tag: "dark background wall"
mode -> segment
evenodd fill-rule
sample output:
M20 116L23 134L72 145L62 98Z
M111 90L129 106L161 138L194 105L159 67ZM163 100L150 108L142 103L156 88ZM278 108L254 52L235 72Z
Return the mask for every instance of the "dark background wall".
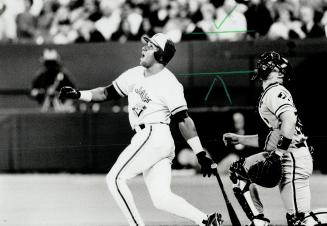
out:
M37 104L28 97L29 88L35 73L40 65L40 57L44 48L50 46L18 45L0 45L0 52L0 121L0 169L7 171L33 170L44 171L59 170L95 172L107 171L121 150L129 141L131 134L126 113L113 114L111 108L113 104L122 106L126 105L126 101L101 104L101 111L96 114L85 113L67 114L39 114ZM327 123L324 107L326 98L324 78L326 74L325 67L327 56L327 40L306 40L297 42L284 41L268 42L264 41L225 43L188 42L177 44L177 54L168 67L175 73L184 86L187 100L192 114L206 145L212 150L220 146L220 135L230 128L226 123L231 120L231 114L235 111L245 111L249 119L248 125L255 129L254 115L253 111L259 90L248 74L221 75L226 84L232 103L228 101L221 82L216 82L207 100L205 99L215 75L200 76L194 73L253 70L255 60L260 53L269 50L275 50L287 57L294 66L296 80L291 86L299 112L305 126L305 131L316 150L316 167L326 171L321 160L326 157L325 150L327 135L326 131ZM123 71L139 63L141 43L118 44L113 42L104 44L89 44L54 46L60 54L65 65L72 73L78 88L85 89L108 84ZM178 149L184 146L183 142L177 130L173 129ZM215 156L218 159L225 154Z

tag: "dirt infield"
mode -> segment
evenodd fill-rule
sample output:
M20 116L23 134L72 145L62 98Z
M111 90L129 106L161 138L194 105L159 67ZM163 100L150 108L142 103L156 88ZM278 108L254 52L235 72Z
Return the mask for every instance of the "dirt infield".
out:
M13 226L121 226L126 225L126 221L113 200L106 187L105 180L105 175L82 175L60 174L22 174L16 175L0 174L0 225ZM207 213L219 211L223 214L225 225L231 225L224 202L215 178L205 179L200 176L173 176L172 190L176 193L180 194L190 202ZM144 184L142 177L137 177L129 183L138 207L147 225L164 226L189 226L194 224L186 220L161 211L154 209ZM266 208L266 214L271 220L273 225L285 225L284 212L277 188L264 190L259 188L262 200ZM314 174L311 179L312 193L312 209L327 206L327 176ZM246 217L237 203L230 188L231 184L225 175L222 179L230 199L243 224L247 223Z

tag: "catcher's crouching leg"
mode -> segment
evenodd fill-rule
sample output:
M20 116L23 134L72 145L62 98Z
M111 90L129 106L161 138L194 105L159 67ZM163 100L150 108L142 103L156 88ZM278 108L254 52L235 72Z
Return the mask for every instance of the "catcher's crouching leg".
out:
M230 168L230 178L233 184L233 188L234 194L244 211L247 216L251 221L251 225L260 226L265 226L269 224L269 220L264 217L262 209L258 209L254 203L252 196L256 198L257 204L262 205L259 199L256 189L253 185L251 186L251 182L243 165L244 163L244 159L240 159L240 160L233 163ZM252 186L252 195L250 191Z

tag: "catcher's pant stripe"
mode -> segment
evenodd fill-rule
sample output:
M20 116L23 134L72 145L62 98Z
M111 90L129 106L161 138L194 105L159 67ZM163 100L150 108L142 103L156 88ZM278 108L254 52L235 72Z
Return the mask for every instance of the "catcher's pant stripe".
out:
M294 153L290 153L292 159L293 165L293 170L292 181L293 197L294 205L295 209L295 213L298 214L297 200L296 195L295 179L295 173L296 165L295 158L293 154Z
M272 131L270 131L266 138L264 146L264 150L266 150L270 137L272 133Z
M127 161L119 171L116 177L115 178L115 182L117 189L118 192L125 204L136 225L138 225L137 221L136 221L134 216L128 205L128 203L126 201L119 188L117 180L119 176L122 171L127 165L136 155L139 152L149 139L151 135L152 131L152 126L150 126L150 129L149 134L146 139L136 151Z

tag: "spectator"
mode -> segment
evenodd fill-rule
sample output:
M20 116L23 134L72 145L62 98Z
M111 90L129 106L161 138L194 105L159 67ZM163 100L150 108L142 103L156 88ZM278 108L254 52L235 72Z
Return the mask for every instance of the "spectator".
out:
M130 31L133 36L137 36L140 38L136 40L139 41L141 37L140 36L139 31L140 33L140 29L143 19L142 12L141 8L138 7L133 5L128 5L128 10L125 11L129 13L127 13L126 18L128 22L130 25Z
M292 21L290 12L287 8L279 7L277 11L277 21L273 23L269 30L267 35L268 39L274 40L281 39L287 40L290 39L295 39L299 38L301 39L305 38L305 34L301 29L301 22L297 21Z
M220 24L224 19L228 15L229 15L227 21L226 19L220 28L219 31L231 31L231 32L225 33L221 33L216 35L218 40L223 41L239 41L244 40L246 33L247 32L233 32L233 31L237 30L241 30L246 31L247 29L247 24L246 19L243 13L240 11L236 9L233 12L234 6L235 8L237 4L235 0L224 0L222 7L218 8L216 12L216 22L215 20L216 25Z
M270 11L267 7L266 4L267 0L250 0L250 3L247 10L244 15L245 15L247 22L247 28L248 30L252 30L255 32L249 32L248 35L252 38L264 37L267 33L270 27L273 23L273 19L272 15Z
M100 3L96 0L77 0L79 1L74 1L70 3L68 8L69 8L71 12L70 14L71 22L74 23L79 20L89 20L95 22L101 18L102 17L102 13L100 7Z
M69 20L61 20L56 24L55 33L53 34L52 41L55 44L69 44L74 42L78 35L76 30L72 29L72 26Z
M152 28L150 20L148 18L144 18L141 25L140 29L140 33L144 34L150 37L152 37L155 33L153 28Z
M0 41L7 41L9 38L7 32L7 23L6 19L3 15L6 10L6 6L7 7L5 3L4 2L0 0Z
M16 31L19 42L31 42L35 41L35 37L36 31L37 19L30 12L33 2L33 0L24 0L24 5L25 7L23 12L18 14L16 18L17 30L18 31Z
M197 24L198 28L205 32L208 40L212 41L216 41L217 40L217 36L215 34L211 34L208 32L215 32L217 31L216 28L213 23L215 15L215 9L213 5L209 3L204 3L201 8L201 12L203 16L203 20L199 21Z
M302 30L305 34L307 38L320 38L325 36L324 28L314 21L315 13L313 8L308 5L305 6L301 6L300 11L300 17L303 24L301 28Z
M169 19L169 0L159 0L161 1L157 1L150 6L149 18L153 27L154 27L155 32L161 32L164 26L167 22Z
M197 23L203 19L203 16L201 12L201 3L199 1L195 0L193 1L189 1L187 2L188 12L188 17L191 19L192 23L196 24Z
M97 0L84 0L84 10L86 16L87 14L87 19L89 19L91 21L95 22L100 19L101 19L102 15L102 13L100 9L100 2Z
M94 22L93 22L90 20L82 20L84 21L79 21L79 23L75 23L75 28L78 33L78 37L75 40L76 43L95 42L104 42L106 41L102 34L96 29Z
M142 35L138 33L137 34L133 34L131 30L131 26L127 18L123 19L118 30L114 33L112 34L111 39L113 41L118 41L122 43L124 43L127 41L137 41L141 40Z
M100 4L100 7L103 14L102 18L95 22L95 26L97 30L101 33L106 40L110 40L113 33L117 31L121 22L121 9L118 7L112 7L112 4L107 3L103 0Z
M59 5L56 1L52 0L45 0L41 11L40 14L37 19L38 37L37 36L36 42L39 44L50 43L52 42L52 38L50 34L50 30L53 22L54 20L55 14L59 7Z
M72 23L72 17L70 13L70 9L66 6L61 6L58 10L53 21L50 31L50 33L52 36L52 42L55 44L66 44L73 43L77 37L78 36L77 31L73 28Z
M181 41L182 33L183 29L186 19L186 15L185 11L183 11L177 1L170 3L169 11L169 19L163 28L163 33L167 34L172 40L172 41L176 43ZM184 12L184 16L182 16L182 12Z
M156 32L163 32L169 35L175 42L191 40L230 41L240 41L247 37L253 39L263 37L273 39L313 38L326 36L323 26L327 27L326 0L307 1L303 0L250 0L248 5L236 3L240 0L194 0L190 1L182 0L157 0L153 1L147 0L35 0L0 0L0 41L8 41L35 42L39 44L53 43L58 44L67 44L77 42L94 41L102 41L101 34L106 41L121 39L122 42L132 40L139 40L141 33L149 33L149 37ZM80 22L90 21L94 23L95 28L91 28L91 23L87 22L87 27L81 32ZM95 31L94 38L83 38L87 33ZM246 37L246 32L237 32L237 30L251 30ZM294 18L300 18L305 25L301 26L301 21L294 21ZM196 35L189 35L189 33L199 33ZM222 26L216 29L222 21ZM116 34L112 39L112 33ZM122 20L127 20L127 24ZM228 14L228 20L225 19Z
M327 11L325 11L321 20L321 23L323 27L324 31L325 37L327 37Z
M43 51L43 55L41 59L42 67L37 73L35 77L32 82L32 86L30 94L32 98L36 100L41 106L41 111L44 112L54 111L57 112L71 112L76 111L71 100L62 101L57 98L57 94L63 86L75 86L71 80L71 75L67 70L62 64L60 57L58 53L55 49L46 49Z

